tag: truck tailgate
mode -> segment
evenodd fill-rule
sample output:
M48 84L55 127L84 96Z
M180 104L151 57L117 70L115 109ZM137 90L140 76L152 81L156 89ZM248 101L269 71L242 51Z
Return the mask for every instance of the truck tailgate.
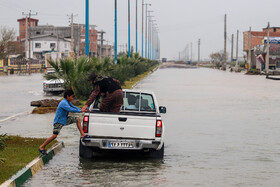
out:
M156 120L156 116L152 116L122 115L103 114L95 113L91 113L89 119L88 135L93 136L101 137L120 138L128 138L139 139L154 139L155 137Z

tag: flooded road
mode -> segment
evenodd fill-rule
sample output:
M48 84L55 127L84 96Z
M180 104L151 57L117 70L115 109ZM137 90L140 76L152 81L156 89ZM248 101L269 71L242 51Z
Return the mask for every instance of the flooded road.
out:
M163 117L166 126L165 143L165 155L164 160L160 161L146 159L134 160L118 159L88 160L80 159L78 155L79 134L74 124L64 128L59 136L58 141L65 141L65 148L47 165L29 181L24 186L135 186L278 186L280 181L280 114L280 82L267 80L262 76L251 76L208 69L162 69L155 72L138 84L135 88L155 91L159 104L167 107L167 113ZM31 100L46 98L42 91L42 80L41 75L32 75L32 77L0 77L0 92L1 96L0 119L6 118L13 114L32 109L29 105ZM51 133L54 114L40 115L33 115L26 113L1 123L0 133L4 132L34 137L48 137ZM15 88L20 94L13 93ZM10 82L9 87L5 82ZM31 87L25 88L26 84Z

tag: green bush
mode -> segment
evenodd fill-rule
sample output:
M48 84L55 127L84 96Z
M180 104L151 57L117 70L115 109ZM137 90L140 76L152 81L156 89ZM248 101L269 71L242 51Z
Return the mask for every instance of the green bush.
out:
M52 79L63 79L65 82L65 89L72 88L75 94L78 99L86 100L89 96L93 88L91 84L87 80L90 73L95 72L99 75L112 77L120 81L123 85L125 81L144 73L154 66L158 64L158 62L145 59L140 57L138 53L134 53L131 58L128 58L127 55L123 55L118 58L118 64L114 65L114 59L106 58L100 60L96 58L81 58L75 61L71 59L61 60L58 62L50 61L48 62L52 65L56 72L55 74L46 75L45 78L49 80Z

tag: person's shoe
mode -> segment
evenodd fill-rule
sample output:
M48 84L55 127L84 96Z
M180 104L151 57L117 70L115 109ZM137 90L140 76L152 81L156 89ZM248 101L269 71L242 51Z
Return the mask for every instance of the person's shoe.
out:
M45 149L41 150L39 147L38 151L43 155L47 155L47 153Z
M82 137L82 139L90 138L90 136L88 135L84 135L86 136Z

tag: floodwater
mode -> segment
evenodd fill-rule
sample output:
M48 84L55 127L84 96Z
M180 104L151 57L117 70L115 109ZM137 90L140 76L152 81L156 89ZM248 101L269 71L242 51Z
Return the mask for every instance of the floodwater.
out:
M136 88L155 91L159 104L167 107L167 113L163 117L166 126L165 143L165 156L163 160L138 159L96 159L88 160L80 159L78 155L79 135L75 125L65 127L57 140L65 142L65 148L56 155L44 168L25 184L25 186L155 186L257 186L279 186L280 180L280 114L280 82L268 80L263 76L252 76L209 69L162 69L155 72L138 84ZM46 98L41 90L43 80L39 74L28 77L0 77L0 120L27 110L32 111L28 104L31 100ZM51 136L54 114L40 115L32 115L27 112L0 123L0 133L17 134L24 136L39 137L46 137Z

